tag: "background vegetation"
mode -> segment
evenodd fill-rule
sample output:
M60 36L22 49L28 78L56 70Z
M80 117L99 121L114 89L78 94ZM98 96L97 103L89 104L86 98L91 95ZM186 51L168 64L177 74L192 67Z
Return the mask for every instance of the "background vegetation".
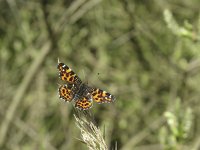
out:
M95 104L90 111L97 125L105 137L105 142L108 149L137 150L155 149L196 150L200 149L200 49L200 0L171 0L165 1L129 0L125 1L109 0L75 0L47 1L1 0L0 5L0 133L0 149L12 149L16 150L35 149L61 150L72 149L87 149L87 145L80 141L81 133L79 129L75 124L76 120L73 115L75 111L72 105L59 100L57 92L58 84L57 58L71 67L83 80L93 86L103 88L117 97L115 103L102 105Z

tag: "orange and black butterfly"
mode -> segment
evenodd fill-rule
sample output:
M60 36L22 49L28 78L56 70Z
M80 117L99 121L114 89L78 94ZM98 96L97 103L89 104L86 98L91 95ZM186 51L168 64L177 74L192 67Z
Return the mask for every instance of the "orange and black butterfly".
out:
M58 65L57 67L59 71L59 75L60 79L66 82L66 84L60 86L58 90L59 92L59 97L65 101L69 102L74 101L75 101L75 107L82 110L86 110L92 107L93 100L100 104L103 103L109 103L114 101L115 99L115 97L109 93L100 89L96 88L93 88L84 83L82 83L81 79L66 65L65 64L58 61Z

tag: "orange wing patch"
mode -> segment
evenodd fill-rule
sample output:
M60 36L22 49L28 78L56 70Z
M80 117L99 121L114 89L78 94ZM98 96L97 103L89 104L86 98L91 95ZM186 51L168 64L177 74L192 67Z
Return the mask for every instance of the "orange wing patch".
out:
M61 85L58 90L59 90L59 97L65 101L69 102L72 101L74 95L71 89L69 88L65 85Z
M88 97L83 97L83 98L76 100L75 107L82 110L86 110L92 107L92 100L87 98Z

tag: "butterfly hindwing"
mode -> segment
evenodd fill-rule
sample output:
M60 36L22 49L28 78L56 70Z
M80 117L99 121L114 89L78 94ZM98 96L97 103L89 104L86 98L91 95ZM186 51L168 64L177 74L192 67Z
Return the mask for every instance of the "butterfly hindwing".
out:
M94 88L92 92L92 96L93 100L97 102L98 103L109 103L114 101L115 99L115 97L109 93L103 90L96 88Z
M67 86L68 85L61 85L58 90L59 92L59 97L65 101L69 102L73 100L74 96L74 94L72 88Z
M91 101L93 100L87 97L83 97L78 99L77 99L75 103L75 107L82 110L86 110L92 107L92 103L94 103Z

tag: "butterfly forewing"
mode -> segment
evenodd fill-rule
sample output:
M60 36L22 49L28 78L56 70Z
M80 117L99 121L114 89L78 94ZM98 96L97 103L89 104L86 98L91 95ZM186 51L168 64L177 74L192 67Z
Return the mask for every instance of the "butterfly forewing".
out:
M65 81L71 84L80 84L82 83L80 78L73 72L71 68L70 68L66 65L63 63L59 62L57 67L59 71L59 75L61 80Z
M92 99L91 99L87 97L83 97L81 98L76 100L75 105L75 107L82 110L86 110L92 107Z

